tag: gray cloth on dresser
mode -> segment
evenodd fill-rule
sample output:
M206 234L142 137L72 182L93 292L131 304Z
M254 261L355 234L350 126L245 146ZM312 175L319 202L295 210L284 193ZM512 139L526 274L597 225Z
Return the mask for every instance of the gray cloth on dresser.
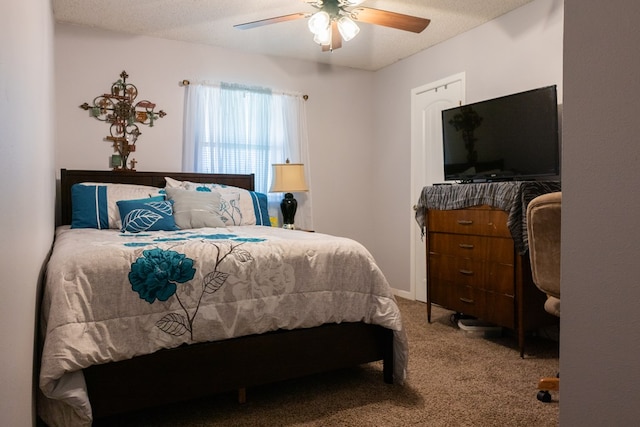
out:
M528 243L526 223L526 208L530 201L539 195L561 190L560 182L554 181L511 181L507 182L458 184L431 186L424 186L416 206L415 218L424 236L426 231L424 218L428 209L445 210L460 209L480 205L487 205L507 211L509 215L507 225L513 237L516 248L521 255L528 253Z

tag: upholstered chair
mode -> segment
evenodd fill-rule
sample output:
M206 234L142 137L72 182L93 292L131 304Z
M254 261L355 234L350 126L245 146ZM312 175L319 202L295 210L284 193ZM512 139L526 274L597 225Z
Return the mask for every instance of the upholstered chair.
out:
M555 192L538 196L529 203L527 210L527 226L530 257L533 281L539 289L548 295L544 307L547 312L560 317L560 289L561 221L561 208L562 192ZM551 396L550 391L559 391L559 376L552 378L541 378L538 384L538 399L544 402L551 402Z

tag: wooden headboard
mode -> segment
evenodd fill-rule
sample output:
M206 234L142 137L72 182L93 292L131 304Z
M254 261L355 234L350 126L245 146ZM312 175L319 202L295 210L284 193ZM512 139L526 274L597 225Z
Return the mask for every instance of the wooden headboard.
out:
M72 214L71 197L71 188L73 184L85 182L104 183L114 183L133 184L153 186L161 188L165 186L165 177L170 177L177 180L207 183L214 183L238 187L253 191L255 183L255 174L213 174L178 172L152 172L118 171L73 170L61 169L60 193L61 221L64 226L71 223Z

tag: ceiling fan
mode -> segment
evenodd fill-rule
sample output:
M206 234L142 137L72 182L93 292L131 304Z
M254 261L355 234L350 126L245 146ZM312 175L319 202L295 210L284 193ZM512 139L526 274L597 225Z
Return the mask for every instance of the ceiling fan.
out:
M376 9L358 6L366 0L303 0L318 10L313 13L297 13L249 22L233 26L244 30L266 25L305 18L309 18L308 25L310 30L314 35L314 41L320 45L323 51L332 51L341 47L343 41L349 41L358 34L359 28L354 21L368 23L418 33L422 32L430 23L429 19Z

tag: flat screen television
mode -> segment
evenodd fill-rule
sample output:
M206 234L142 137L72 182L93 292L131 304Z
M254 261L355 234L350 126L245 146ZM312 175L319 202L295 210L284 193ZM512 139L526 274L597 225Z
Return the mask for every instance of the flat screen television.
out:
M560 159L558 121L557 87L553 85L448 109L442 111L444 168L444 178L448 181L471 182L482 182L506 180L531 180L559 178Z

